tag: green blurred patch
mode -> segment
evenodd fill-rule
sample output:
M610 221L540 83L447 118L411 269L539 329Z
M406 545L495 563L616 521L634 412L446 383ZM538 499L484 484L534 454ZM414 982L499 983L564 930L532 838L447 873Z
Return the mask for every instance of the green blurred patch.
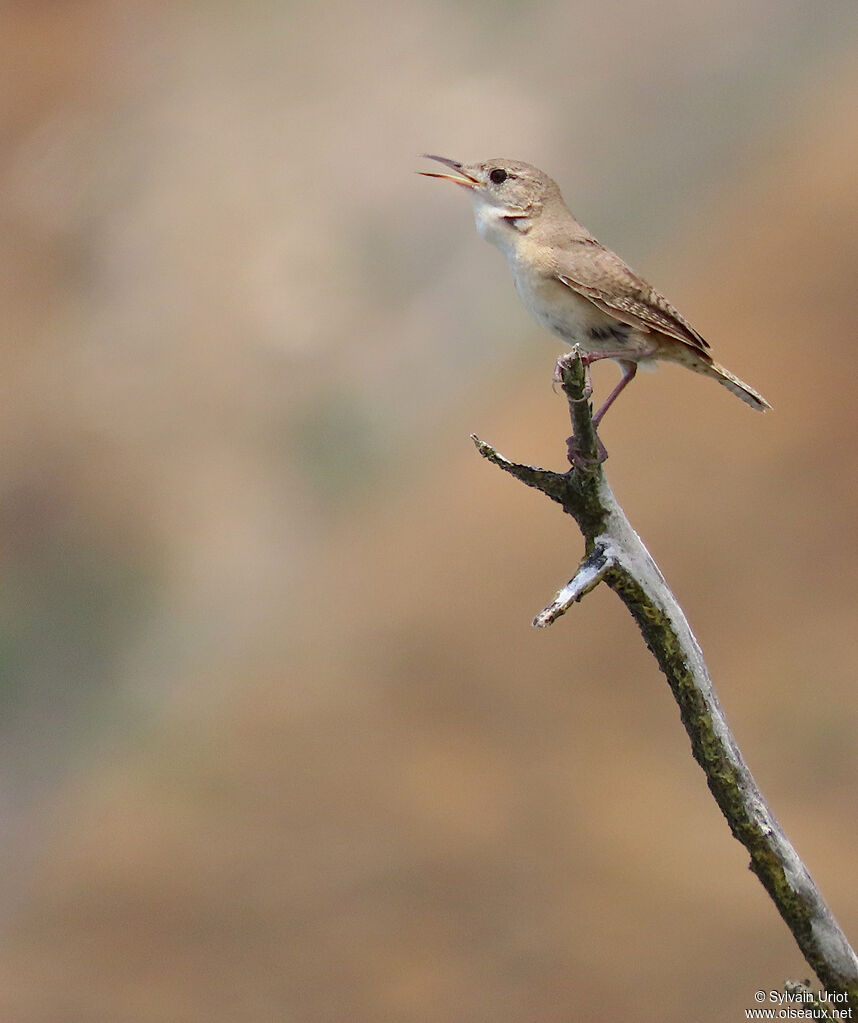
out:
M353 394L335 391L323 394L305 408L293 422L291 437L296 462L305 480L318 495L327 500L353 495L369 488L378 478L383 464L391 453L393 445L381 419L368 404Z

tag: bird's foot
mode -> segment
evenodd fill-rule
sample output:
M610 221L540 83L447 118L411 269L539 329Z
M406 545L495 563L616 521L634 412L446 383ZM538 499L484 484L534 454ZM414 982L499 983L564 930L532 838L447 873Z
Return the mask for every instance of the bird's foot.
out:
M594 470L608 458L608 451L599 437L595 433L596 447L596 454L594 458L589 451L584 452L577 437L574 434L567 439L567 450L568 460L573 469L583 472L590 472Z
M558 384L562 385L564 379L563 374L569 363L575 359L580 357L585 373L585 385L582 400L589 400L593 392L589 369L590 357L585 353L581 352L576 347L573 351L564 353L557 358L554 369L552 380L552 388L555 392Z

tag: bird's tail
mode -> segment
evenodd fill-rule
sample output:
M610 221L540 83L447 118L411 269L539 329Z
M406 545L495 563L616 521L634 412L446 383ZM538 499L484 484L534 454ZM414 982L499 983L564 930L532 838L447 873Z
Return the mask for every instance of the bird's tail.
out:
M758 411L765 411L771 408L770 404L756 391L725 368L712 360L708 353L697 351L693 351L687 346L673 350L668 357L686 366L696 372L716 380L752 408Z
M759 393L718 363L713 362L704 369L700 368L706 375L712 377L752 408L762 412L771 408L770 403Z

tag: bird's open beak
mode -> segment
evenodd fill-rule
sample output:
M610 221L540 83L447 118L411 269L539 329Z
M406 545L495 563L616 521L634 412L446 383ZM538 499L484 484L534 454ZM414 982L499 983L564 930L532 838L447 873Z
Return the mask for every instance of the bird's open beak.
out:
M481 183L478 180L463 170L462 164L453 160L436 155L422 154L423 157L440 163L448 167L457 172L458 176L447 174L431 172L417 172L422 175L447 180L467 188L472 189Z

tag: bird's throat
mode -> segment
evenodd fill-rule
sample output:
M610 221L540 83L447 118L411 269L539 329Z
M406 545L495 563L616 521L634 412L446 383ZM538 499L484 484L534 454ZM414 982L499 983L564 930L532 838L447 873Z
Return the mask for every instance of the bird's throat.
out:
M507 254L515 250L517 241L529 228L529 217L525 214L516 214L514 211L478 201L474 206L475 223L480 236Z

